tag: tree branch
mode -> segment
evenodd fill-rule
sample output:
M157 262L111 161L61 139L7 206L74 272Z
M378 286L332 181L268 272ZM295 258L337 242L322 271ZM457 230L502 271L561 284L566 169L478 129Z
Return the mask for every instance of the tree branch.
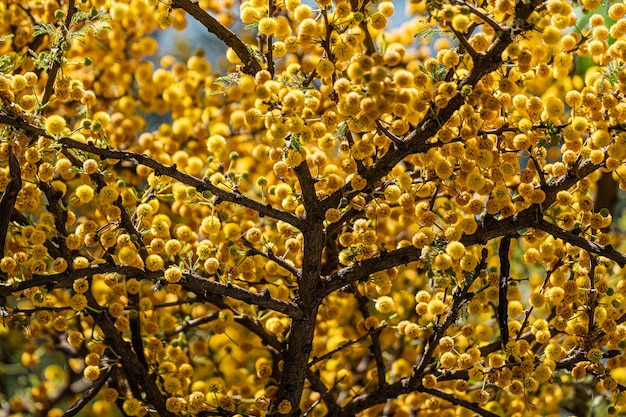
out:
M194 271L184 272L182 278L179 283L184 289L195 293L202 298L207 294L212 294L234 298L243 302L282 313L291 318L298 318L302 316L302 311L295 305L272 297L267 289L260 293L255 293L229 283L224 284L220 282L210 280L201 276Z
M297 279L301 276L301 271L297 268L296 268L291 264L287 262L282 258L277 256L270 251L266 252L256 248L247 240L242 238L243 243L248 249L248 255L258 255L263 257L276 263L288 271Z
M557 238L587 251L610 259L618 263L622 267L626 266L626 256L609 245L605 246L589 241L582 237L562 229L556 226L544 219L542 219L537 223L535 227L548 233Z
M100 374L98 378L82 395L63 415L65 417L71 417L79 413L99 392L111 375L114 369L114 366L109 366L102 372Z
M173 166L166 166L146 155L127 151L122 151L109 148L101 148L92 143L83 143L66 137L59 139L59 142L71 148L79 149L102 157L123 160L135 160L139 163L155 170L156 175L166 175L187 185L194 187L201 193L204 191L209 191L221 200L231 202L252 209L265 216L284 221L301 230L306 226L305 222L298 217L290 213L275 208L252 199L238 192L230 191L225 190L210 183L208 179L202 180L178 170ZM2 120L0 117L0 124Z
M0 200L0 213L2 213L2 217L0 219L0 254L4 256L5 254L5 246L8 230L11 220L11 215L14 209L18 194L21 189L22 185L21 171L19 162L14 154L10 150L9 155L9 166L10 180Z
M197 2L190 0L172 0L171 4L173 8L180 8L184 10L192 16L206 28L209 32L214 34L235 52L244 65L243 71L252 76L263 69L258 61L251 52L249 46L245 44L242 40L229 29L223 25L200 7Z
M59 46L66 41L66 35L68 30L71 25L72 19L77 10L76 5L76 0L69 0L68 9L65 19L62 25L63 36L59 39L57 57L52 60L52 64L48 72L48 77L45 89L41 101L41 105L44 106L48 103L53 93L54 87L58 72L60 69L63 61L62 54L62 50Z
M455 405L458 405L475 412L481 416L486 417L498 417L498 415L491 412L482 408L475 403L470 402L453 395L437 389L432 389L421 387L419 391L427 393L440 398L449 402Z
M124 339L122 335L115 327L107 313L104 312L95 299L91 291L86 291L85 296L87 297L90 309L89 315L93 318L95 323L101 328L105 338L105 342L119 358L123 366L123 370L128 380L137 382L141 389L140 393L134 393L138 400L142 399L141 393L145 393L145 400L157 411L160 416L169 417L175 417L175 415L167 410L165 405L166 401L164 396L156 384L155 379L156 375L149 373L130 346Z
M507 344L509 339L508 318L508 300L507 296L508 290L508 283L510 272L510 267L509 252L512 236L510 235L506 235L501 239L499 247L500 275L499 292L497 314L497 318L500 330L501 340L503 347Z

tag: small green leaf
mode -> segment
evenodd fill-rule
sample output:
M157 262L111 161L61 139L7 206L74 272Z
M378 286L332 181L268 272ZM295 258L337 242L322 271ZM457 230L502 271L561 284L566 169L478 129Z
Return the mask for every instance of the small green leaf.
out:
M290 146L294 149L300 152L304 149L298 139L298 136L296 135L292 135L291 138L290 142Z

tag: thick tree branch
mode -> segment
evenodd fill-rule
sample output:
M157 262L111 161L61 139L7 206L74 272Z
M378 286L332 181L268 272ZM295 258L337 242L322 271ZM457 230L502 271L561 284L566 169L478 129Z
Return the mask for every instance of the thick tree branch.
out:
M26 281L17 282L12 285L0 284L0 297L5 297L24 290L40 286L45 287L51 290L55 288L69 288L75 280L82 277L91 277L96 274L115 273L136 278L140 280L145 279L155 282L164 275L162 271L151 272L140 268L105 263L78 270L69 270L60 274L36 275ZM267 309L277 311L293 318L301 317L302 313L294 304L283 301L270 296L269 292L255 293L229 283L225 284L207 279L193 271L183 274L183 279L179 282L185 290L193 292L200 298L206 298L207 293L232 298Z
M18 194L21 189L22 185L21 171L19 162L14 154L10 151L9 156L9 166L10 180L0 200L0 213L2 213L0 220L0 254L5 255L5 247L8 230L11 220L11 215L14 209Z
M385 362L384 364L383 354L380 343L380 336L379 332L370 332L371 343L369 349L373 357L376 364L377 376L377 386L383 386L386 382ZM349 286L349 290L357 300L359 306L359 310L364 320L368 319L371 316L368 307L369 299L360 293L359 289L355 283L353 283Z
M122 160L134 160L138 163L153 169L159 175L166 175L183 183L195 187L199 192L209 191L222 200L234 203L249 208L269 217L284 221L299 229L306 227L304 221L297 216L249 198L238 192L230 192L212 184L207 180L202 180L178 170L173 166L166 166L146 155L127 151L122 151L111 148L100 148L91 142L83 143L67 137L62 137L58 142L70 148L92 153L101 157ZM30 134L52 138L45 130L31 124L23 118L0 113L0 124L5 124L25 131Z
M320 290L320 276L322 256L325 238L321 218L316 223L313 219L309 219L310 228L303 230L304 239L303 244L302 277L299 281L298 292L296 296L296 302L299 306L302 313L300 317L292 319L287 346L284 356L286 358L280 383L278 397L279 401L286 400L290 402L293 408L288 416L293 417L300 415L299 405L306 377L307 367L310 357L315 330L317 313L324 296Z
M315 187L315 181L312 176L306 161L304 161L294 168L301 189L303 202L306 212L307 220L314 216L324 215L321 213L319 201L316 194Z

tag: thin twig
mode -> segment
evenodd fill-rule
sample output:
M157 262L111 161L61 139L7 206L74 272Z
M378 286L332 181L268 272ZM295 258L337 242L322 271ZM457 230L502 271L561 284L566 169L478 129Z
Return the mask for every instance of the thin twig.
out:
M501 342L504 348L507 344L509 339L508 318L508 300L507 296L508 290L508 283L510 272L510 265L509 252L512 236L510 235L506 235L501 240L498 253L500 264L500 275L499 292L497 314L497 318L500 330Z
M299 269L294 267L293 265L287 262L282 258L277 256L270 251L270 252L263 251L256 248L247 240L243 238L240 239L244 242L243 243L248 249L248 255L259 255L278 264L279 265L290 272L297 280L301 273Z
M63 415L65 417L71 417L79 413L99 392L111 375L115 367L109 366L105 370L101 372L98 378L81 396L69 409L67 409Z
M491 412L482 408L476 403L472 403L456 396L445 392L441 390L429 388L422 387L419 391L427 393L442 399L451 403L455 405L461 406L478 414L484 417L498 417L498 415Z
M382 123L379 119L376 119L375 122L380 132L381 132L388 138L396 145L400 144L404 141L403 140L389 131Z
M484 11L478 8L474 5L463 0L456 0L457 4L468 8L474 14L486 23L493 28L496 33L501 33L506 31L506 29L493 19Z
M198 3L191 0L172 0L171 4L173 8L180 8L184 10L192 16L206 28L209 32L214 34L235 52L244 65L243 71L248 74L253 76L262 69L261 65L251 52L249 46L245 44L242 40L229 29L201 8Z

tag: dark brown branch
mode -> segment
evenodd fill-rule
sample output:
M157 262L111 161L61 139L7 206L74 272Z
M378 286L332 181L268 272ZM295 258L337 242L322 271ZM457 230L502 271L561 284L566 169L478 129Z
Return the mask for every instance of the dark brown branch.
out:
M177 336L181 333L185 332L190 329L210 322L219 319L219 312L212 312L214 313L207 314L203 316L192 319L186 320L181 324L177 326L173 329L165 332L163 335L165 339L170 339Z
M503 347L507 344L509 339L508 318L508 300L507 296L508 290L508 283L510 272L510 265L509 252L512 236L508 235L501 239L498 253L500 264L500 277L497 316L498 323L500 330L501 340Z
M542 188L545 188L547 185L544 172L535 156L532 155L532 150L528 150L529 157L532 161L540 180L540 184Z
M402 139L398 137L389 131L382 123L379 119L376 119L375 122L380 132L381 132L388 138L392 141L394 145L400 144L402 141Z
M507 30L498 23L494 20L484 11L475 6L474 5L463 0L456 0L456 4L466 7L474 14L487 24L493 28L496 33L501 33Z
M91 292L87 291L84 295L88 298L89 312L95 323L101 328L105 338L105 342L119 358L123 366L122 368L128 381L134 381L139 386L141 391L133 393L137 399L142 400L142 393L145 394L145 401L155 409L160 416L169 417L175 417L175 415L167 410L165 404L166 400L164 395L160 391L155 380L155 375L150 373L139 360L135 352L131 348L129 343L125 341L122 335L115 327L108 314L104 312L98 304Z
M369 349L375 361L377 373L377 381L376 383L378 387L382 386L387 383L385 375L386 373L380 341L379 332L374 332L370 333L371 343ZM365 320L371 316L368 307L369 299L361 294L356 284L352 283L350 286L350 291L356 299L358 303L360 312L364 320Z
M9 227L11 220L11 215L14 209L18 194L21 189L22 185L21 171L19 162L13 152L9 152L9 160L10 180L0 200L0 211L1 215L0 220L0 254L5 255L5 245Z
M201 276L194 271L189 271L184 273L180 283L184 289L195 293L202 298L207 294L216 295L234 298L249 304L256 305L262 308L277 311L286 315L292 318L298 318L302 316L302 312L296 305L272 297L267 289L260 293L255 293L229 283L224 284L220 282L210 280Z
M52 64L48 73L48 78L41 102L41 105L44 106L48 103L53 93L55 82L63 61L62 54L62 50L60 47L62 43L66 42L66 33L71 25L72 18L77 10L75 0L69 0L68 10L62 27L63 34L60 38L57 46L58 50L56 59L53 59Z
M319 219L312 218L308 220L309 227L302 231L303 235L302 275L299 281L296 303L300 306L301 317L293 318L290 326L287 347L284 353L285 360L277 397L278 401L287 400L292 404L293 410L289 413L289 417L295 417L301 414L299 405L306 379L307 365L309 361L315 332L317 312L323 299L320 282L320 275L325 238L322 225L323 217Z
M70 148L78 149L98 155L104 158L109 158L121 160L135 160L139 163L155 170L156 175L166 175L187 185L194 187L201 193L204 191L209 191L221 200L231 202L241 206L249 208L269 217L284 221L301 230L305 227L305 222L295 215L262 203L248 197L238 192L225 190L210 183L209 179L203 180L195 177L178 170L175 166L166 166L146 155L125 151L121 151L110 148L100 148L92 143L84 143L65 137L58 141ZM0 123L4 122L0 117Z
M598 264L597 257L595 256L591 256L589 261L590 265L588 273L589 277L589 282L588 301L586 306L587 310L588 320L588 334L592 334L594 329L595 323L595 310L597 306L597 301L598 295L596 291L595 284L595 270Z
M292 214L254 200L238 192L230 192L213 185L207 180L202 180L178 170L173 166L165 166L147 155L126 151L121 151L110 148L101 148L90 142L86 143L80 142L67 137L59 139L60 143L70 148L92 153L101 157L122 160L135 160L139 163L155 170L158 175L166 175L183 183L194 187L199 191L209 191L222 200L230 202L249 208L269 217L284 221L301 230L306 227L306 223L298 217ZM6 124L25 131L30 134L52 138L46 131L29 123L22 118L0 113L0 124Z
M256 248L247 240L242 238L243 243L248 249L248 256L258 255L263 257L276 263L282 267L287 270L297 279L301 274L300 270L284 260L283 258L277 256L270 251L266 252Z
M163 272L149 272L138 268L105 263L78 270L68 270L64 272L56 274L35 275L29 280L18 282L12 285L0 284L0 296L8 296L20 291L40 286L49 288L49 289L70 287L75 280L82 277L91 277L94 275L114 272L123 275L128 275L137 277L141 279L156 279Z
M299 165L293 169L296 174L300 185L304 205L306 212L306 216L309 220L313 216L323 216L324 213L320 210L319 203L314 186L316 181L312 177L306 161L304 161Z
M466 38L464 34L457 31L454 28L450 27L449 29L452 31L465 51L469 54L473 61L475 62L480 59L481 55L477 52L475 50L469 43Z
M254 57L249 48L240 38L229 29L223 25L200 7L197 2L190 0L172 0L171 4L173 8L180 8L184 10L192 16L206 28L209 32L214 34L235 52L244 65L243 71L248 74L253 76L263 69L257 59Z
M422 259L421 250L409 246L387 252L381 253L371 258L359 262L351 266L345 267L327 277L323 281L324 288L322 293L325 296L355 281L368 279L369 274L382 270L417 261Z
M376 328L357 338L350 340L346 341L336 348L318 357L314 357L309 363L308 366L310 367L320 362L330 358L334 355L338 353L348 347L357 343L364 341L374 333L380 333L385 326L381 326Z
M587 240L580 236L564 230L542 218L535 227L548 233L555 237L589 252L612 260L618 263L623 268L626 264L626 255L616 250L610 245L604 246Z
M375 46L366 21L362 20L359 24L359 29L363 32L364 36L364 43L366 50L366 55L371 56L377 51ZM365 10L369 4L369 1L365 0L366 1L361 2L357 0L350 0L350 4L353 11L354 12L364 13Z
M98 378L82 395L63 415L65 417L71 417L79 413L99 392L111 375L115 367L109 366L105 370L101 372Z
M336 401L334 396L331 394L329 389L327 389L325 385L317 373L310 370L307 373L307 378L311 384L311 388L318 392L320 394L321 398L327 406L328 410L328 415L336 415L340 412L340 408Z
M82 277L91 277L96 274L115 273L122 275L135 277L139 280L144 279L155 281L163 276L163 272L159 271L152 272L140 268L104 263L77 270L69 270L59 274L35 275L29 280L20 282L13 285L0 284L0 297L9 296L14 293L35 287L42 286L50 289L70 287L75 280ZM180 283L185 290L193 292L200 298L206 298L205 294L215 294L220 296L232 298L267 309L277 311L291 317L301 317L302 313L294 304L279 300L270 296L269 292L255 293L229 283L225 284L207 279L194 272L189 272L184 274Z

